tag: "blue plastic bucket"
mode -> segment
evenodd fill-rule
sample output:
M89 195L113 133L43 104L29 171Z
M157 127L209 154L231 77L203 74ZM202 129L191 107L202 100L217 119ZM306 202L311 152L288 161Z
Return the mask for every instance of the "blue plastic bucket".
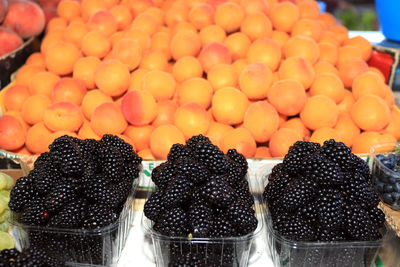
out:
M400 8L400 0L376 0L376 5L377 13L382 32L385 37L392 40L400 41L400 18L399 14Z

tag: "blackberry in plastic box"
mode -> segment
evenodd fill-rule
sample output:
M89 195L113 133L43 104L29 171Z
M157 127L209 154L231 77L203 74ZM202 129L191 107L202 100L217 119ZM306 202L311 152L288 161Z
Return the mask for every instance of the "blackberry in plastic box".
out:
M316 249L319 242L346 242L363 241L378 242L382 237L382 228L384 228L384 214L376 207L379 203L377 196L372 187L368 166L362 159L351 153L350 149L340 142L330 140L324 142L323 146L307 142L297 142L291 147L282 164L278 164L273 169L263 195L268 205L269 212L268 217L275 233L270 235L276 235L289 241L277 241L276 250L281 256L291 254L289 266L303 266L304 261L311 265L338 266L355 263L360 264L360 260L366 262L367 256L371 254L371 250L355 249L355 255L353 249L348 249L343 254L337 251L336 255L330 255L329 249ZM298 246L290 247L287 243L299 241ZM301 245L303 241L311 242L308 248Z
M65 261L95 264L108 264L111 259L106 259L103 253L102 228L111 225L117 221L130 192L133 187L133 183L139 174L141 159L133 150L131 146L118 137L110 135L104 135L100 142L92 139L82 140L68 136L58 137L49 147L51 151L41 154L34 165L34 169L25 177L18 179L16 185L11 191L9 205L10 209L16 213L14 217L20 223L26 226L31 246L41 247L48 254ZM60 228L76 230L98 231L96 236L73 234L58 234L46 230L47 227L56 229ZM30 226L41 226L43 230L31 230Z
M258 224L253 207L254 200L249 190L249 186L245 178L248 166L245 158L235 150L230 150L226 155L206 137L199 135L189 139L186 145L178 144L173 145L168 156L168 161L161 164L154 169L151 177L157 188L145 204L144 211L145 216L153 221L153 229L166 236L187 239L189 244L177 242L166 248L169 252L169 266L192 266L200 256L201 262L197 266L232 266L237 256L237 247L228 242L224 245L215 243L206 244L190 243L191 238L224 238L244 236L255 231ZM189 265L178 265L186 263L193 260Z

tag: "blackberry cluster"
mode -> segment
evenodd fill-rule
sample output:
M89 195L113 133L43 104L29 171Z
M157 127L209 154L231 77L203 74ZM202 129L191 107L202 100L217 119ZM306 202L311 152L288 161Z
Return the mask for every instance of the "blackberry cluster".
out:
M186 145L177 144L172 147L168 156L168 160L155 168L152 173L152 179L158 188L145 203L144 210L145 216L153 221L155 230L167 236L196 237L230 237L247 235L255 230L258 224L253 207L254 201L249 189L248 183L245 178L248 168L246 159L235 150L230 150L226 155L205 136L199 135L189 139ZM212 254L201 254L181 256L182 252L171 260L170 266L193 266L191 265L178 265L190 259L195 260L197 256L212 258ZM234 254L230 254L229 261L233 260ZM212 262L207 261L206 266L211 266ZM216 255L217 261L222 259Z
M104 135L100 141L90 139L82 140L68 136L58 137L49 147L50 151L40 155L34 165L34 169L25 177L20 178L11 192L9 206L11 210L19 214L18 221L26 225L74 229L99 229L116 221L131 190L134 181L138 176L140 170L141 158L133 151L131 146L118 137L110 135ZM33 242L39 247L44 247L56 251L64 251L68 244L64 237L57 242L44 242L43 232L40 238L36 237ZM101 249L97 263L102 264ZM51 243L55 245L51 247L47 245ZM71 256L70 260L76 260ZM94 248L97 244L92 244Z
M274 167L263 195L268 205L271 215L274 229L283 236L292 240L313 241L330 241L347 240L359 241L376 240L382 237L379 229L383 226L385 219L382 211L376 207L380 201L372 188L368 165L363 160L352 154L350 149L341 142L330 140L324 142L323 146L308 142L296 142L289 150L282 163Z
M30 247L32 248L23 251L22 253L15 249L5 249L0 252L0 266L14 267L25 266L49 267L61 267L65 266L65 263L49 256L46 253L43 249Z

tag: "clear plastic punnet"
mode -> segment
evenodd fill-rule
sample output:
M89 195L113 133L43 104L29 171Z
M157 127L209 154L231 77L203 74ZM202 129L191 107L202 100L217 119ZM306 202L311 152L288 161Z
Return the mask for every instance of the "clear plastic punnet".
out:
M181 255L189 253L198 255L204 261L206 266L247 266L251 252L251 248L254 240L260 233L264 226L264 222L261 199L259 193L261 185L257 182L254 176L248 173L247 178L250 190L254 197L254 207L258 221L258 225L255 231L244 236L236 237L210 238L170 237L156 232L152 227L154 223L143 214L142 222L142 226L147 236L152 239L156 262L156 266L168 266L173 259ZM148 186L149 190L147 196L147 200L156 189L155 184L150 180Z
M397 146L397 149L400 148L400 144L394 142L390 143L383 143L377 144L372 147L370 152L372 159L372 180L374 188L382 202L388 205L395 210L400 210L400 165L394 161L396 161L396 153L400 156L400 149L396 152L394 150ZM391 167L397 168L398 170L396 173ZM386 151L391 150L388 152L379 152L382 151Z
M131 191L125 203L117 221L112 224L102 228L93 230L83 229L76 229L54 228L42 226L29 226L18 223L18 218L19 214L14 213L10 220L13 225L12 233L16 239L18 247L22 249L29 247L32 242L39 244L51 256L66 262L67 266L116 266L122 251L124 247L134 219L134 211L133 202L142 173L139 177L134 180Z
M366 267L371 266L375 259L379 249L387 237L387 226L380 230L384 238L373 241L341 241L327 242L295 241L286 239L273 229L273 224L271 216L268 209L268 205L264 202L264 215L266 222L266 226L268 252L273 262L275 267L303 267L318 266L341 267L345 266L354 267ZM264 188L268 182L268 178L273 166L267 165L260 168L257 173L257 179L263 182Z

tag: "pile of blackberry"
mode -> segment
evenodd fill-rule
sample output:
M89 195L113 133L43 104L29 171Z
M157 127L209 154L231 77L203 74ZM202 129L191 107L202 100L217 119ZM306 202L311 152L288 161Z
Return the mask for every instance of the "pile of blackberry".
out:
M178 144L173 145L168 155L168 160L155 168L151 177L157 188L145 204L144 209L145 216L154 222L153 228L160 233L168 236L193 237L233 237L246 235L254 231L258 224L253 207L254 202L246 177L248 167L246 159L234 149L229 150L226 155L205 136L199 135L191 138L187 141L186 145ZM211 255L207 254L209 260Z
M338 241L368 241L379 240L382 236L380 230L384 225L385 217L382 211L378 208L379 200L372 187L369 167L365 161L353 154L349 148L341 142L336 142L332 139L324 142L323 147L316 143L298 141L290 148L282 163L275 166L270 175L263 196L267 203L272 220L274 230L287 239L298 241L319 241L323 242Z
M117 220L127 198L131 191L134 181L139 175L141 160L134 151L132 147L117 136L109 135L104 135L100 141L90 139L82 140L68 136L58 137L49 147L49 152L42 153L34 163L34 169L25 177L18 179L10 194L9 208L18 214L18 221L25 225L57 228L98 230L113 223ZM101 238L87 238L80 240L70 240L73 235L59 236L57 241L54 232L42 233L30 231L30 243L39 247L45 246L53 254L58 256L60 250L64 252L65 260L74 260L77 256L82 262L90 255L92 263L102 263L101 250L96 252L94 248L101 247ZM89 250L80 252L76 251L77 247Z
M0 251L0 266L14 267L25 266L50 267L62 267L66 265L64 263L54 258L49 257L43 249L37 248L30 248L22 252L22 253L15 249L5 249Z

